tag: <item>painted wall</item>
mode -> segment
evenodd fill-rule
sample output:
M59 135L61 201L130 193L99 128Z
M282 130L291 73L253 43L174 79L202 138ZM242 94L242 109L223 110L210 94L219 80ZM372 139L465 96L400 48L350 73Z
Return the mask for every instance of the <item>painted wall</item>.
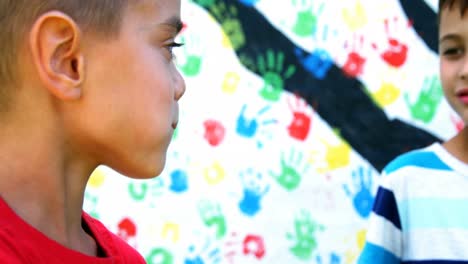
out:
M98 168L92 176L86 192L85 209L139 250L150 263L210 264L215 263L313 263L328 264L353 263L363 246L367 219L370 213L381 169L397 155L453 136L462 124L444 100L438 78L436 1L408 0L182 0L185 25L179 40L186 44L177 51L176 62L186 79L187 91L181 102L180 124L169 149L166 170L157 178L145 181L132 181L105 167Z

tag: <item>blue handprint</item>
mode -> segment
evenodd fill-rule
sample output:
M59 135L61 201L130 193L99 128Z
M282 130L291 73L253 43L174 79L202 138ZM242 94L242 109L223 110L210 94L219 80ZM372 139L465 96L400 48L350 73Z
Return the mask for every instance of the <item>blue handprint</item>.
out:
M333 252L332 252L329 257L329 259L328 264L339 264L341 263L341 259L339 255ZM322 258L319 254L316 258L316 260L317 264L327 264L322 261Z
M259 125L266 125L278 122L275 119L265 120L259 122L259 118L267 112L270 108L270 106L266 106L259 111L255 117L250 119L246 117L245 112L248 105L244 104L237 120L236 132L237 132L239 136L252 139L256 136L259 129ZM263 145L261 141L257 141L258 146L260 149Z
M296 48L295 52L296 56L305 69L309 72L315 77L320 80L323 80L326 76L331 67L335 64L330 54L327 50L320 48L315 49L312 53L308 55L300 48ZM328 37L328 26L324 26L322 40L318 40L315 42L325 42Z
M188 251L189 249L188 256L184 259L184 264L217 264L221 262L220 249L215 245L213 245L211 240L207 240L204 246L198 252L195 245L201 245L198 241L193 244L189 246Z
M188 190L188 179L187 172L184 170L180 169L176 169L170 173L171 183L170 187L169 185L170 190L171 190L176 193L182 193Z
M168 172L168 176L170 181L168 184L168 189L175 193L183 193L187 191L189 187L188 177L188 173L186 169L190 161L188 157L181 157L179 152L172 152L172 158L168 161L167 167L169 167ZM161 178L163 177L158 177Z
M351 198L352 198L354 207L360 216L364 218L367 218L371 212L374 200L375 197L371 194L372 182L372 169L369 167L366 174L364 167L361 166L356 170L352 172L352 178L354 186L356 192L357 193L353 194L348 186L349 185L344 184L343 187L346 194Z
M239 2L247 6L252 7L260 0L239 0Z
M245 171L240 173L241 180L244 187L242 200L239 203L239 207L242 212L246 215L251 217L257 214L261 210L261 206L260 204L261 200L269 190L269 185L264 185L264 179L261 173L254 171L251 167Z
M311 54L307 55L302 49L296 47L295 53L297 57L306 70L312 74L315 77L320 80L324 79L326 75L334 63L328 51L319 48L314 50Z

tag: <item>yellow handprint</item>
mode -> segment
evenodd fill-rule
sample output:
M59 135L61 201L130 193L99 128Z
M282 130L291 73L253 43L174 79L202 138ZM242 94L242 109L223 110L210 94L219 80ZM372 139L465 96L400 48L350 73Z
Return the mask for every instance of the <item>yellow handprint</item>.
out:
M233 49L233 47L230 40L228 35L223 31L222 34L222 47L226 48L227 49Z
M102 186L106 178L106 176L102 169L102 168L99 167L95 169L91 175L88 181L88 186L92 187L93 188L98 188Z
M384 81L381 85L380 89L373 93L372 92L372 97L377 104L382 108L387 106L393 103L400 97L401 93L400 89L398 89L394 83Z
M240 76L238 73L234 72L227 72L225 75L222 85L222 91L227 94L233 94L236 92L239 85L240 80Z
M169 233L170 233L172 238L171 237L172 242L176 243L179 241L180 235L180 225L172 222L166 222L163 227L162 233L162 237L163 239L167 239Z
M376 104L383 108L395 102L401 95L401 91L397 83L400 83L406 79L406 76L400 71L392 67L386 67L380 74L382 81L380 88L376 91L371 93L370 96L372 97Z
M356 234L356 242L357 250L353 245L353 248L346 251L344 257L344 263L348 264L355 263L355 261L360 254L364 247L365 243L367 230L365 229L360 229Z
M355 261L358 256L359 255L355 252L348 250L350 251L345 252L344 261L345 264L348 264L355 263Z
M218 161L214 161L210 166L204 168L203 170L203 174L205 179L209 185L214 185L218 184L224 180L225 178L226 172L224 168Z
M355 6L344 8L342 9L342 13L343 19L345 23L352 32L354 32L364 27L368 22L367 15L364 6L360 0L359 0L353 5Z
M366 235L367 231L366 229L362 229L358 231L356 235L356 241L359 251L362 251L364 247L366 240Z
M319 140L326 146L325 159L325 165L320 166L317 168L317 172L322 174L341 168L348 166L350 162L351 151L352 149L350 145L341 139L339 143L335 145L333 145L323 139ZM310 163L314 163L317 159L316 158L316 153L312 153L312 157L309 160Z

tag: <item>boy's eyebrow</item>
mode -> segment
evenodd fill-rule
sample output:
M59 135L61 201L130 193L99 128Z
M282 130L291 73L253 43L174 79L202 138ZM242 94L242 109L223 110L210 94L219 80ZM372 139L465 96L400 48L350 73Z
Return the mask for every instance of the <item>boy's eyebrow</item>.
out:
M174 17L171 17L161 24L164 25L166 25L175 28L177 34L182 30L183 26L183 24L180 18L176 16L172 16Z
M447 34L443 36L439 39L439 42L442 42L448 40L455 40L459 39L459 36L457 34L449 33L451 34Z

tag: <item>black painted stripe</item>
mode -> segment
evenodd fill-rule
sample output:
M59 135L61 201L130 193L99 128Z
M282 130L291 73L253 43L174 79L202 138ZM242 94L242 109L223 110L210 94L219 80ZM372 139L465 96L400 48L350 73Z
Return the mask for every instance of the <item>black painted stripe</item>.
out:
M244 5L237 0L218 0L213 3L236 7L237 15L245 35L246 44L236 50L237 56L257 61L259 55L270 49L284 54L284 65L295 65L296 73L284 81L284 89L305 99L330 126L338 129L341 135L352 147L356 151L373 165L373 167L381 171L385 165L399 155L411 150L424 147L441 140L429 132L397 119L390 120L381 108L377 106L364 90L364 86L358 79L348 77L337 65L332 65L326 76L322 79L317 78L307 71L296 56L298 50L306 56L309 54L296 45L281 32L270 24L268 20L254 8ZM222 26L225 18L215 14L216 9L209 6L203 6ZM244 65L251 70L261 76L260 70Z

